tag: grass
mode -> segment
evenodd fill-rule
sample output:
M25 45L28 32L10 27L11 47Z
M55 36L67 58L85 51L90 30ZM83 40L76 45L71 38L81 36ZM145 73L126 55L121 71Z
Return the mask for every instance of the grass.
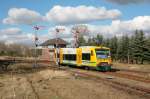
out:
M145 71L150 71L150 64L129 64L125 63L113 62L113 67L116 68L120 68L131 69L142 70L140 71L145 70L143 71L147 70Z

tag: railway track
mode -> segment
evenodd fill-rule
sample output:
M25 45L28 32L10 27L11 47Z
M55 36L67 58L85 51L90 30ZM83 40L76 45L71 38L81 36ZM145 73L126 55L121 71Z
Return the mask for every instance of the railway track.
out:
M134 73L145 74L150 73L150 72L146 71L141 71L135 70L123 69L118 69L121 71L130 72Z
M142 96L148 98L150 98L150 89L146 88L146 87L134 85L134 86L129 84L120 82L112 79L107 79L102 77L101 78L99 74L100 74L99 72L91 71L86 72L88 71L86 70L79 69L64 67L66 68L62 67L64 68L53 67L49 67L51 70L51 68L55 68L56 71L57 69L69 71L71 73L73 73L73 75L77 75L77 76L93 80L98 82L102 82L107 85L109 85L117 89L126 91L127 92L131 94L134 94ZM120 76L121 78L125 78L126 77ZM136 80L133 78L133 79L131 78L132 80ZM143 83L149 83L147 82L143 81L145 82ZM104 72L103 74L105 74ZM106 75L108 75L107 73Z
M132 71L128 70L130 71L127 70L122 72L122 69L121 71L111 72L97 72L99 73L100 73L113 76L123 78L134 80L146 83L150 83L150 78L148 77L143 77L142 78L141 73L145 75L148 75L150 73L146 72L142 72L138 71L140 72L134 71ZM132 73L136 73L136 75L134 74ZM96 72L98 71L94 71Z
M31 59L33 60L23 59L18 59L13 58L9 59L0 59L0 67L3 71L7 71L8 67L13 64L24 63L35 63L35 60ZM37 63L49 63L52 61L42 60L37 60Z
M123 89L123 90L127 90L129 92L133 92L134 91L136 93L149 94L150 96L150 89L145 88L138 86L133 86L123 83L113 80L101 78L101 77L93 75L86 73L76 72L74 73L78 73L80 76L87 77L96 81L102 82L101 81L105 83L106 84L108 84L116 88Z
M147 80L134 75L135 76L128 74L123 74L122 72L122 74L118 72L119 73L115 72L103 72L105 73L94 71L89 71L81 69L71 68L70 69L67 65L66 67L63 66L59 67L54 65L52 66L47 67L50 69L59 70L65 70L73 74L73 75L77 74L77 76L84 78L85 78L99 82L101 82L107 85L109 85L117 89L126 91L127 92L132 94L136 94L142 96L150 98L150 89L140 86L135 86L125 83L120 82L113 79L105 79L107 78L100 77L100 73L108 75L116 76L121 78L125 78L138 81L143 82L147 84L149 83L149 79ZM39 96L34 87L32 81L32 79L25 74L26 76L27 82L29 83L36 98L37 99L39 99ZM38 71L39 71L39 69L35 70Z
M138 76L130 73L130 74L127 72L106 72L103 74L112 75L110 76L115 76L125 78L138 81L146 83L150 83L150 79L145 77Z

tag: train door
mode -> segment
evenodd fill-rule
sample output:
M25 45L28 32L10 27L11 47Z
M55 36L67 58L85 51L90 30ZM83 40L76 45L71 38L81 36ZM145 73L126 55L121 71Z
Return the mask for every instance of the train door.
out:
M82 49L81 48L77 48L76 57L77 61L76 59L77 66L81 66L82 62Z
M63 49L60 48L59 55L60 64L64 63L63 62Z

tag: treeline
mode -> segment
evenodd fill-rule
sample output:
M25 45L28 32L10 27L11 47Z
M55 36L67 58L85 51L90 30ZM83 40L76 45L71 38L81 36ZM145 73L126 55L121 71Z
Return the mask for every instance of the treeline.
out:
M121 37L117 37L115 36L111 38L105 38L101 35L97 35L96 37L90 38L87 40L82 36L79 37L79 46L89 45L93 46L96 45L100 45L105 46L111 48L111 52L113 61L117 61L125 63L139 64L143 64L145 62L150 63L150 36L148 37L147 38L142 30L136 30L134 34L135 35L130 36L126 35L124 35Z
M3 42L0 42L0 56L5 56L20 57L34 57L35 55L35 50L33 49L29 46L18 44L11 44L7 45ZM37 50L37 55L41 55L41 50Z

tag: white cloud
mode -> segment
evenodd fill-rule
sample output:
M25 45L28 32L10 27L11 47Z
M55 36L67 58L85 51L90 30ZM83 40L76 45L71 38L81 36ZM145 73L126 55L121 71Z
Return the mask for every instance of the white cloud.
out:
M57 27L53 27L49 28L48 33L50 38L56 38L56 36L60 38L69 38L73 37L73 36L71 32L71 26L55 26ZM63 30L61 31L57 34L56 33L56 28L61 29L59 30Z
M107 1L118 4L124 5L131 4L135 4L146 3L150 3L150 1L148 0L105 0Z
M6 43L7 44L11 44L15 43L22 44L34 45L34 34L32 33L23 32L20 28L6 28L8 29L4 29L0 30L0 35L1 35L0 39L0 43L1 41ZM49 39L49 35L47 34L41 34L43 35L38 35L39 41L38 39L39 43L38 41L39 45L40 43L45 41L45 40Z
M94 33L95 33L94 35L99 33L100 34L101 34L108 37L115 36L113 35L120 36L125 34L130 35L132 35L136 29L141 30L142 30L148 35L150 35L150 16L140 16L136 17L131 20L123 21L119 20L111 21L113 22L109 25L106 25L102 26L102 25L97 26L93 25L89 25L89 30Z
M73 7L69 6L65 7L57 5L50 9L49 12L47 12L45 16L43 16L39 13L35 11L25 8L13 8L9 9L8 13L8 17L4 19L3 18L3 23L6 24L36 24L40 22L47 21L59 24L67 24L82 23L94 21L99 20L114 19L118 18L121 14L121 12L119 10L115 9L111 9L109 10L104 7L85 6L81 6Z
M17 28L6 28L8 29L4 29L0 30L0 35L14 35L22 33L21 29Z
M14 27L12 28L2 29L0 30L0 34L1 36L0 41L4 41L3 42L11 44L12 43L26 43L26 41L30 41L31 43L33 36L31 33L23 33L21 29L20 28L16 28Z
M136 29L141 30L142 30L147 34L145 35L150 35L150 16L140 16L136 17L130 20L123 20L125 21L120 20L116 20L112 21L113 22L109 25L94 25L86 24L87 27L88 25L89 32L90 30L89 35L85 35L90 37L97 35L97 34L101 34L105 37L107 37L105 38L111 37L115 35L118 36L118 37L126 34L130 36L131 35L135 32ZM71 33L71 29L73 25L68 25L70 26L63 26L64 29L65 27L65 31L59 34L59 38L60 37L68 41L69 39L69 41L73 40L73 33ZM55 28L57 27L53 27L49 29L49 37L54 38L55 36Z
M35 11L31 10L30 10L26 8L11 8L8 12L8 17L4 19L3 18L3 23L6 24L31 24L44 21L44 18L40 15L41 14Z
M54 22L55 23L63 24L70 23L78 23L87 22L99 20L111 19L115 19L119 17L121 14L121 12L119 10L115 9L108 10L104 7L100 7L86 6L71 7L69 6L70 7L65 7L57 5L58 6L55 6L51 9L50 10L46 15L46 18L50 21Z
M25 34L13 35L3 35L1 39L0 37L0 41L2 41L9 44L12 43L10 44L14 43L18 43L23 44L21 43L26 44L31 44L29 45L33 44L33 39L34 38L27 36L32 34L27 33L23 33Z
M90 31L88 36L95 36L97 34L101 34L105 36L103 37L111 37L115 35L118 36L122 36L123 34L132 35L136 29L140 29L144 31L148 35L150 35L150 16L139 16L129 20L125 20L123 21L119 20L115 20L109 25L94 25L86 24L86 26L88 26L89 31ZM39 39L39 44L49 39L54 38L55 38L55 29L58 28L65 29L65 31L61 31L57 36L69 42L73 40L73 33L71 33L71 29L73 26L74 25L69 25L67 26L58 26L49 28L48 33L49 34L40 34L38 35ZM21 43L29 43L30 45L33 44L33 40L34 36L32 33L20 33L19 35L14 32L14 35L9 35L7 34L11 34L7 32L4 36L4 32L0 39L1 41L2 39L8 42ZM16 29L6 29L7 31L14 30L18 30ZM0 31L4 31L4 30L0 30ZM19 28L18 31L20 31Z
M50 38L49 39L56 38L56 30L54 29L59 28L59 29L62 29L63 31L60 31L59 34L57 34L57 37L64 39L65 41L70 42L73 41L73 33L71 32L72 25L69 25L69 26L56 26L56 27L51 27L51 28L49 28L49 30L48 30L48 35ZM64 30L63 29L64 29Z

